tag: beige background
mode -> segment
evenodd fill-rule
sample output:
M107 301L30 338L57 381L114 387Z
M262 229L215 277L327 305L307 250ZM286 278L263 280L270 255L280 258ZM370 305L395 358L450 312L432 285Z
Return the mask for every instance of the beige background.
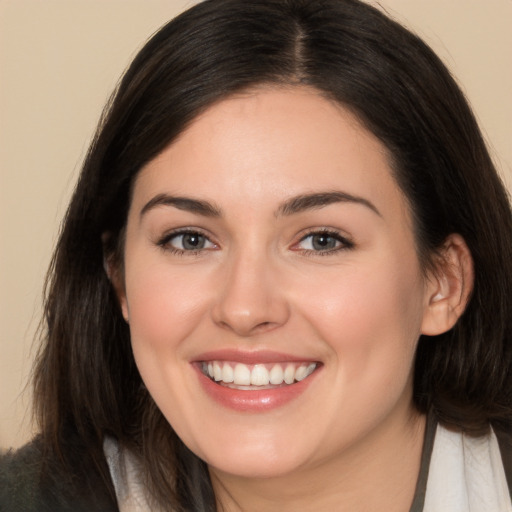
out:
M142 43L161 25L194 1L187 0L0 0L0 447L18 446L30 438L30 388L26 389L34 348L33 338L40 316L40 299L44 276L61 219L81 162L103 105L121 73ZM463 86L475 110L492 149L495 160L507 183L512 186L512 29L512 0L381 0L380 5L389 13L412 28L440 54Z

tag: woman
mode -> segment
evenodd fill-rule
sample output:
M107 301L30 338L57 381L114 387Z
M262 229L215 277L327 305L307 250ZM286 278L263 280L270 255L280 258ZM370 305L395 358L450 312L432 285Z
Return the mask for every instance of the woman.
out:
M88 155L66 217L49 276L46 310L47 335L35 372L35 394L42 435L18 453L4 456L1 472L6 510L411 510L506 510L511 507L511 363L509 286L512 280L512 219L506 193L494 169L471 111L445 67L420 40L373 8L355 0L258 0L209 0L194 7L161 29L136 56L109 105Z

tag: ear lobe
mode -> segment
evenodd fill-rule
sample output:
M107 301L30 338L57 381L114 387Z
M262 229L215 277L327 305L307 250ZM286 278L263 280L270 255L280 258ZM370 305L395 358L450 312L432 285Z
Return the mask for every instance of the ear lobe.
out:
M427 283L425 311L422 326L422 334L434 336L448 331L454 326L464 311L469 300L473 288L474 278L473 261L468 247L463 238L457 234L451 234L446 240L442 247L438 262Z
M119 262L116 261L112 248L107 248L110 241L110 233L103 233L102 237L103 249L103 267L108 279L110 282L114 290L119 302L123 316L126 322L129 322L129 317L126 296L124 282Z
M124 320L129 324L129 316L127 303L125 294L124 293L122 297L121 298L118 294L118 297L120 304L121 309Z

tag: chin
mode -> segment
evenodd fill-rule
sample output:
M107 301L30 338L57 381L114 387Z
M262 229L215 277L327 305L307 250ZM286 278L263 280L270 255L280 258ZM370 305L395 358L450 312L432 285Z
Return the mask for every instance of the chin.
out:
M222 429L220 435L210 436L201 438L201 443L187 442L189 448L208 464L211 470L246 478L268 478L279 477L290 474L307 465L317 454L319 446L310 436L304 436L304 432L296 432L298 436L290 435L289 429L273 432L261 428L251 430L245 429L241 435L241 429Z
M225 457L219 460L216 457L206 461L211 471L215 471L241 478L249 478L264 479L282 477L291 474L300 469L302 465L298 460L280 456L272 455L268 456L264 455L257 456L257 455L252 456L250 461L248 457L243 457L235 455L232 457Z

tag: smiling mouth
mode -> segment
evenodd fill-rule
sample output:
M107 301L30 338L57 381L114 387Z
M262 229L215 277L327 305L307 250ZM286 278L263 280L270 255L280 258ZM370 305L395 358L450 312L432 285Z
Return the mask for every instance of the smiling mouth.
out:
M245 390L259 390L292 385L307 378L318 368L319 364L315 362L296 362L261 364L247 365L239 362L221 361L205 361L201 363L202 373L213 381L220 385L234 389Z

